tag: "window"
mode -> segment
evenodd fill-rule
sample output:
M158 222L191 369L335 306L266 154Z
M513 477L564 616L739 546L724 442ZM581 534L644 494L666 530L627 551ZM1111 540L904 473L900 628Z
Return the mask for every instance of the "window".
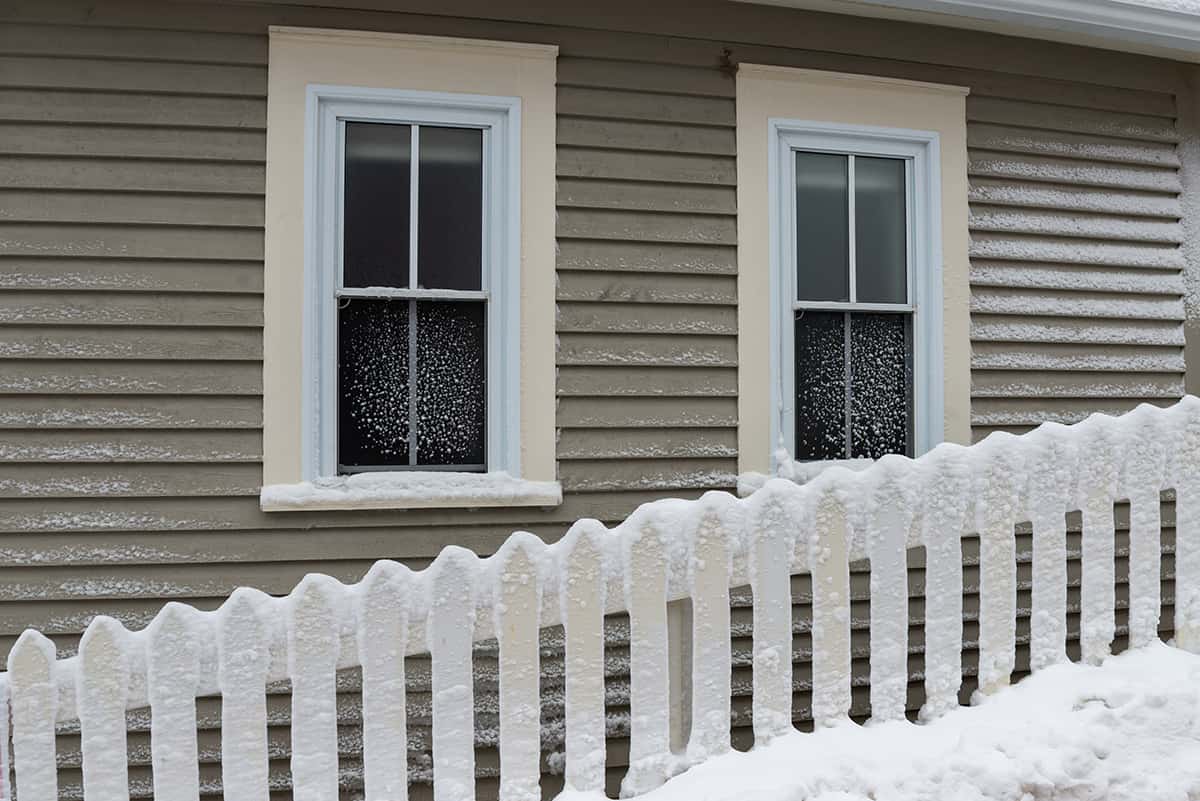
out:
M940 378L940 333L931 323L940 325L940 295L927 227L932 190L928 148L937 141L935 134L777 121L777 182L779 329L777 335L781 386L781 436L797 461L877 458L890 453L913 455L930 447L930 432L937 426L927 417L936 389L928 378ZM916 302L923 291L925 303Z
M795 396L793 455L800 460L876 458L888 453L913 454L913 307L910 296L911 241L909 223L912 159L792 149L789 170L794 177L792 254L795 293L791 305L794 329L793 369Z
M506 408L519 405L515 368L518 356L515 278L520 259L511 250L517 218L509 159L511 118L520 108L514 99L322 90L317 152L319 163L316 179L318 254L314 315L323 321L316 348L321 366L319 475L393 471L454 471L479 473L507 469L516 458L513 422L502 418Z
M804 461L824 461L898 453L920 455L943 440L970 442L970 357L965 88L880 77L742 63L737 72L738 342L738 470L745 477L776 473L782 452Z
M263 486L259 506L267 511L556 505L563 495L556 479L554 403L554 272L555 46L356 31L271 27L268 83L263 365Z
M487 129L341 119L338 123L342 171L340 215L340 278L334 294L337 307L337 473L421 468L481 471L487 470L487 323L490 298L485 278L487 226L484 185Z

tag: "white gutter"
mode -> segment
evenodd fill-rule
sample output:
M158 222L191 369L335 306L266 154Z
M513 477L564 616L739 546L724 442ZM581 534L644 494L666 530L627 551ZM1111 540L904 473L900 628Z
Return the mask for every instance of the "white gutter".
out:
M742 2L785 6L853 15L907 20L1026 36L1149 54L1189 61L1200 61L1200 0L738 0Z

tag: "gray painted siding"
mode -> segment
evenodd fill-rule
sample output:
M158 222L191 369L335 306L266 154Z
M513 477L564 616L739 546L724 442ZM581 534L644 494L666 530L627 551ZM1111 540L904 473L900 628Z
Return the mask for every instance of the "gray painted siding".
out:
M617 521L640 501L731 485L736 466L736 253L733 79L724 58L896 76L968 84L972 177L973 422L976 435L1178 396L1183 375L1173 67L1153 60L1000 39L909 27L907 39L889 25L742 6L670 21L637 14L644 33L605 32L590 9L561 7L554 26L468 18L496 13L466 10L457 18L292 7L159 5L135 1L15 0L1 11L0 84L0 449L0 654L26 625L36 625L71 652L88 619L103 612L139 628L169 598L210 608L239 584L283 593L311 569L354 581L376 557L396 557L418 567L450 541L489 553L516 527L554 539L578 516ZM560 43L558 136L559 470L568 494L559 510L275 515L259 513L263 176L267 23L361 28ZM750 686L748 598L738 595L733 612L737 740L746 745ZM867 573L855 574L855 713L867 711ZM609 642L609 698L617 736L627 695L625 627L615 619ZM348 787L355 784L357 736L354 676L346 676L339 715ZM486 647L480 651L480 768L493 777L497 760L486 736L494 679ZM201 704L203 778L212 791L219 786L219 709ZM418 659L413 664L413 767L424 768L427 674ZM806 715L806 579L795 579L798 710ZM135 713L131 773L143 795L149 782L147 720ZM65 796L78 797L78 742L67 732L61 742ZM919 554L912 559L914 672L920 667L922 577ZM286 789L287 734L272 729L272 776ZM967 640L973 640L973 575L968 547ZM287 722L287 696L271 697L273 721ZM559 687L560 662L549 662L544 685ZM609 746L617 763L625 750L619 735Z

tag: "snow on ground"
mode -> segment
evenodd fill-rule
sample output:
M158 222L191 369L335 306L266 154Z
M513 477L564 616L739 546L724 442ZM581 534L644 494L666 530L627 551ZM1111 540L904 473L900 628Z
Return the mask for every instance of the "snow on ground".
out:
M916 725L904 721L862 726L848 722L813 734L795 732L751 753L731 753L705 762L641 798L650 801L1040 801L1045 798L1084 801L1195 801L1200 798L1200 657L1159 643L1111 658L1101 668L1068 663L1047 668L975 706L961 708L930 724ZM559 801L596 801L592 796L567 793Z

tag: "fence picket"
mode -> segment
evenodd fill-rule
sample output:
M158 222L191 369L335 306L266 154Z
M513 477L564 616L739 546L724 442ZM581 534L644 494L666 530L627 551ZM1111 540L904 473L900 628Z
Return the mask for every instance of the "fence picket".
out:
M304 578L289 598L288 641L289 669L292 685L291 765L294 801L338 801L338 745L337 741L336 672L339 655L338 608L342 585L327 576L309 575Z
M963 584L961 539L971 528L973 505L970 501L970 468L965 448L955 445L942 445L932 454L923 483L925 494L922 524L922 538L926 548L925 605L925 680L926 702L920 714L925 719L935 718L958 706L958 695L962 681L962 644Z
M750 552L753 605L753 670L752 707L754 740L756 744L764 744L792 729L792 607L790 581L790 565L794 544L789 515L780 495L769 486L763 489L752 519Z
M408 568L393 561L380 561L375 563L363 580L359 593L359 618L358 643L362 672L364 794L367 801L407 801L407 747L405 670L404 661L408 632L411 577Z
M432 565L432 594L427 636L432 662L432 737L435 801L464 801L475 798L474 785L473 649L478 562L474 552L452 545L444 549Z
M1087 457L1080 459L1077 504L1082 512L1080 646L1083 662L1098 665L1110 652L1115 630L1114 497L1119 477L1115 445L1106 425L1093 419L1088 422L1081 433L1081 451Z
M125 640L128 633L117 620L100 615L92 620L80 641L76 688L81 742L84 798L108 801L129 801L125 712L128 699L130 668Z
M22 801L58 801L55 730L58 696L55 674L55 649L53 643L37 631L28 628L20 636L8 656L7 664L12 724L12 745L16 787Z
M987 694L1009 684L1015 664L1016 603L1015 525L1022 505L1024 459L1017 438L1003 432L995 432L979 445L981 458L973 461L972 489L976 500L976 527L979 537L980 568L980 597L978 686L981 693Z
M602 792L604 788L605 742L604 675L604 635L603 622L605 586L601 556L597 540L603 533L603 527L595 521L580 521L567 533L564 566L560 575L560 595L566 642L565 653L565 701L566 705L565 780L567 788L583 792ZM630 702L636 705L636 695Z
M199 676L199 648L191 624L196 610L181 604L169 603L148 627L147 686L151 712L151 745L155 801L196 801L199 797L199 778L195 704L196 689Z
M688 761L695 764L730 749L730 665L731 659L729 582L732 532L728 531L723 508L716 499L729 497L717 495L706 499L699 523L693 534L692 562L690 566L693 608L692 709L692 728L687 750Z
M629 769L621 787L623 797L646 792L663 783L672 770L670 743L670 684L668 650L664 646L668 641L667 592L667 554L663 533L657 522L642 521L627 535L625 560L625 590L630 622L630 694L631 716Z
M810 543L810 556L812 587L812 715L816 725L830 725L847 718L851 703L850 612L847 515L843 502L832 489L823 489L816 501L814 526Z
M1173 482L1176 492L1175 581L1175 637L1179 647L1200 654L1200 400L1188 396L1181 401L1173 412L1175 419L1173 458L1172 462Z
M499 587L495 607L497 613L496 630L499 642L500 782L499 798L503 801L540 801L540 738L539 651L540 565L545 546L543 542L531 534L521 533L510 538L496 558L501 559Z
M1047 424L1029 439L1028 482L1032 528L1033 582L1031 592L1031 629L1030 662L1032 671L1066 660L1066 615L1067 597L1066 530L1065 513L1074 500L1075 452L1061 432L1066 428L1059 424Z
M868 520L867 543L870 561L870 694L872 719L880 721L898 720L904 717L907 696L908 618L907 543L914 516L912 499L906 484L909 479L907 462L885 459L881 467L885 472L868 502Z
M268 801L267 715L265 685L269 662L269 653L265 627L256 608L268 598L261 593L244 588L235 591L220 609L218 641L219 682L222 696L221 713L222 788L225 797L242 801Z
M1125 458L1122 474L1123 490L1130 503L1129 558L1129 639L1131 648L1145 645L1157 638L1161 600L1161 532L1160 491L1165 452L1159 438L1159 418L1152 406L1141 406L1131 413L1122 450Z

